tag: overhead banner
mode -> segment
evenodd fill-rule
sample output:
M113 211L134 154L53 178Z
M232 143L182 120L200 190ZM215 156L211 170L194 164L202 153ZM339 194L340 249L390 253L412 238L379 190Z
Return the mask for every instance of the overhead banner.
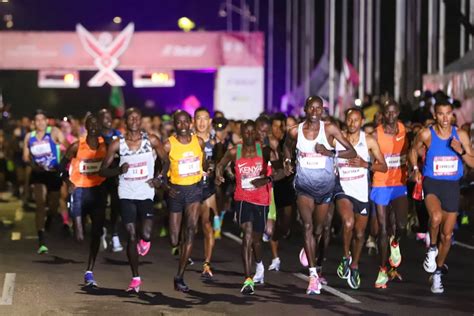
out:
M73 68L79 70L96 70L100 73L94 80L92 85L99 85L105 78L119 81L113 70L131 70L149 68L184 70L215 68L222 66L264 66L264 38L262 32L251 32L247 33L233 32L133 32L133 24L129 24L122 32L104 33L88 31L78 23L76 32L0 32L0 69L21 70L32 70Z
M214 109L223 111L228 119L254 119L260 115L264 110L264 71L263 67L233 67L225 66L218 69L215 88L214 105Z

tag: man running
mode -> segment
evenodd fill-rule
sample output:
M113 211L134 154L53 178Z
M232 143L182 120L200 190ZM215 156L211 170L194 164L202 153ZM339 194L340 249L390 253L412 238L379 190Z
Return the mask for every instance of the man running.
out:
M23 160L31 164L32 168L30 183L33 184L34 196L36 204L36 226L39 245L38 254L48 253L48 249L46 246L44 232L45 228L46 206L46 199L48 202L49 212L48 217L51 219L53 215L57 215L59 205L60 191L62 183L58 170L60 158L60 152L59 148L60 144L64 143L64 137L61 131L56 127L48 126L48 119L44 111L37 110L34 117L35 130L26 134L23 149Z
M118 181L117 177L110 177L105 180L105 186L106 192L105 194L110 196L110 225L112 238L111 239L112 252L119 252L123 250L118 234L118 220L120 213L120 209L118 193ZM101 134L107 146L111 144L113 140L118 139L121 135L120 131L112 128L112 115L110 111L104 108L98 112L98 118L101 125ZM107 248L106 234L106 230L104 226L104 233L102 238L103 248ZM112 163L112 167L117 167L119 159L116 157Z
M262 260L262 237L265 230L266 223L270 201L270 188L269 184L273 181L268 165L270 157L270 148L267 146L265 151L262 151L262 145L256 141L256 131L255 122L251 120L246 120L241 125L241 134L244 142L228 150L218 165L216 171L216 183L220 184L225 181L223 174L225 168L230 162L234 162L235 166L236 188L234 196L237 220L244 234L242 245L242 258L244 267L245 281L241 290L241 293L248 295L254 294L255 282L264 283L263 273L258 280L252 279L250 270L252 258L252 251L255 258L257 269L264 270Z
M203 173L205 160L203 159L205 143L200 137L191 134L191 117L187 112L181 111L177 111L173 117L176 134L168 138L164 143L164 149L166 153L165 166L162 173L163 178L167 184L167 176L169 176L169 185L166 186L169 195L168 204L168 209L170 213L169 223L171 243L173 247L177 247L180 243L180 257L178 270L177 274L174 278L174 286L175 290L183 292L188 292L189 288L184 281L184 273L191 254L194 238L200 213L200 206L202 199L202 188L201 181ZM184 222L181 243L180 240L181 225L183 220L184 213Z
M211 134L210 130L211 126L211 120L209 112L206 108L197 108L194 114L194 126L196 134L199 137L205 142L204 153L206 162L208 169L203 175L202 184L202 196L200 208L200 215L203 233L204 235L204 259L202 276L207 279L212 279L213 275L210 263L213 249L215 242L213 228L210 220L211 216L219 225L215 225L220 233L220 220L217 209L216 193L213 170L215 168L215 164L213 151L215 143L215 139Z
M291 156L296 149L296 172L294 184L297 196L297 205L304 227L304 247L309 264L309 283L306 294L320 294L321 284L317 273L315 256L323 229L324 222L327 216L329 204L332 200L332 196L335 184L334 159L339 157L349 159L356 157L356 151L343 135L336 125L329 123L324 123L321 119L324 110L322 97L312 96L307 98L304 108L306 116L305 120L298 125L290 128L285 143L284 152L285 158L284 163L287 174L293 171ZM345 149L341 151L333 151L336 139Z
M337 210L342 220L343 232L343 247L344 255L338 268L337 273L340 278L346 279L351 288L356 289L360 288L360 276L358 265L365 238L365 231L367 224L370 211L369 198L369 181L368 177L370 171L386 172L387 168L384 157L381 152L378 144L373 137L364 133L361 129L364 120L361 108L351 108L346 111L346 115L345 122L347 126L347 131L344 135L352 145L357 153L357 157L349 160L341 158L337 159L337 164L339 176L335 191L335 197ZM336 150L343 150L342 146L336 142ZM373 159L376 163L372 163Z
M87 136L83 137L69 146L64 157L61 162L60 167L62 178L68 185L68 191L72 193L70 201L71 205L70 209L75 231L75 236L77 240L82 242L84 240L83 223L83 217L89 215L92 223L91 234L91 238L87 268L84 277L84 282L86 286L98 286L93 275L93 270L100 244L100 239L105 219L105 192L103 184L105 179L98 174L107 150L103 139L100 135L100 130L98 120L94 115L88 115L85 121L85 125L87 132ZM68 169L72 171L69 176ZM71 163L70 168L67 167Z
M421 173L417 165L420 149L427 148L426 156L423 169L423 183L424 199L430 218L429 224L430 244L423 265L425 271L432 273L431 282L431 293L443 293L444 289L441 278L444 264L450 249L452 236L459 208L460 194L460 180L463 175L463 160L469 167L474 168L474 157L469 136L464 130L458 129L451 124L453 117L453 105L446 100L439 100L434 107L436 121L434 125L423 129L419 132L410 151L410 162L412 167L414 179L418 182L422 181Z
M134 291L138 293L142 282L138 270L138 255L145 256L152 246L150 242L154 215L153 200L155 193L155 188L161 185L159 173L155 171L155 151L163 160L164 156L162 144L156 136L141 132L141 112L135 108L130 108L125 112L126 134L115 140L109 145L106 156L102 164L100 175L107 177L119 177L118 192L120 204L121 217L128 234L127 249L127 255L132 272L132 279L126 292ZM111 167L116 154L120 156L119 167ZM137 228L137 220L139 221L140 232ZM139 235L140 241L136 240Z
M388 258L390 264L392 273L396 273L395 269L400 265L402 258L399 245L400 237L405 236L408 211L407 189L406 185L407 181L407 168L406 164L408 149L408 141L404 125L398 121L400 111L399 104L394 101L387 101L384 106L383 113L383 123L377 127L374 135L384 156L388 169L386 173L378 171L374 172L372 187L370 198L376 205L377 218L379 227L378 241L380 256L380 267L377 279L375 283L375 288L386 288L389 277L388 271L386 266ZM392 237L389 240L387 228L393 225L389 225L392 210L393 210L396 224L395 232L391 232ZM388 257L388 250L390 246L390 257Z

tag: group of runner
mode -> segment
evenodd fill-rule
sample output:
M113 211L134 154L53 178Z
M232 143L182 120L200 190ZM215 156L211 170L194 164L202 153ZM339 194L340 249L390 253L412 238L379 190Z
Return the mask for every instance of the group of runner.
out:
M383 121L370 133L363 131L364 115L359 107L347 109L343 129L327 114L322 98L316 96L307 98L304 107L305 117L299 122L280 114L269 117L265 115L235 125L231 138L227 133L228 121L218 112L212 120L208 109L198 107L193 116L184 111L174 112L171 121L175 131L169 137L145 124L140 110L131 107L124 114L124 131L112 129L112 114L105 108L96 114L88 113L84 121L85 131L76 139L68 139L63 131L48 124L47 114L39 110L34 115L34 130L24 135L23 160L32 166L31 178L36 206L36 228L38 235L38 254L49 252L45 236L46 221L59 209L62 185L69 202L69 215L74 225L74 233L77 240L84 240L85 217L89 215L91 221L89 258L84 278L86 286L97 286L93 273L95 261L105 234L107 197L110 195L112 251L121 251L118 222L119 213L126 232L126 251L133 277L126 291L138 292L142 283L138 267L139 256L144 256L150 251L156 202L165 203L169 214L169 231L171 246L179 255L179 264L174 280L174 289L184 292L190 291L184 280L200 218L204 237L204 259L202 276L212 280L211 260L216 237L220 236L221 212L228 207L231 194L235 219L242 231L242 257L245 280L241 290L242 294L254 294L256 283L264 283L263 242L270 240L273 259L267 270L279 271L282 263L278 250L280 239L290 236L293 213L297 209L303 227L304 243L300 256L301 263L308 266L309 280L306 294L318 294L326 281L322 274L322 265L329 242L329 235L334 210L341 216L343 252L336 274L355 290L361 286L361 278L358 267L370 217L374 219L371 231L378 243L380 266L375 283L375 288L386 288L389 280L401 275L396 271L402 261L401 245L406 234L409 207L407 185L409 178L423 186L424 201L429 214L429 229L430 243L423 266L431 275L431 292L443 293L442 277L459 206L460 194L459 181L463 174L463 164L474 168L474 154L468 133L453 126L453 107L448 100L438 100L434 107L434 123L420 130L411 144L404 125L399 121L400 107L395 101L387 101L382 108Z

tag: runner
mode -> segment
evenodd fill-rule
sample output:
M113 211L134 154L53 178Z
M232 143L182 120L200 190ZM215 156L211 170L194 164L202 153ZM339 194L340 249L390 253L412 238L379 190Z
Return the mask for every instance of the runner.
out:
M200 213L200 206L202 199L202 188L201 181L204 168L203 152L205 145L204 141L200 137L191 134L191 116L186 112L182 111L178 111L173 115L174 126L177 133L164 142L164 149L166 153L165 165L162 174L165 181L169 196L168 203L168 209L170 213L169 225L170 231L170 236L172 247L176 247L180 244L180 257L177 275L174 278L174 286L175 290L183 292L188 292L189 288L184 281L184 273L191 254L194 238ZM181 243L180 242L180 235L183 218L184 213L184 222ZM167 179L169 175L169 186Z
M431 279L431 293L444 293L444 288L441 278L445 262L451 246L451 240L459 209L460 193L460 180L463 175L463 160L469 167L474 168L474 157L469 136L464 130L459 129L452 125L453 107L447 100L439 100L434 107L436 121L434 125L423 129L419 132L410 151L410 162L412 166L413 176L417 182L421 181L421 173L417 166L419 151L427 147L426 157L423 169L423 182L424 200L430 216L429 227L430 245L423 264L424 270L432 274Z
M232 161L235 165L236 189L234 195L236 218L244 234L242 245L242 258L244 267L245 281L241 290L241 293L248 295L254 294L255 283L264 283L264 268L262 260L262 237L265 230L266 223L270 201L270 184L273 180L271 172L267 166L270 158L270 147L265 147L263 151L261 144L256 141L256 129L255 122L251 120L246 120L241 125L241 134L244 142L233 148L228 150L218 165L216 171L216 182L218 185L225 181L224 176L224 168ZM252 250L257 267L256 276L252 279L250 270L252 258Z
M110 197L110 209L111 207L110 216L111 240L112 252L119 252L123 250L118 234L119 224L120 209L118 193L118 181L117 177L110 177L105 180L105 185L106 195ZM98 117L101 128L101 135L108 147L113 141L123 135L117 130L112 127L112 115L110 111L104 108L98 112ZM104 229L101 241L103 249L107 249L108 244L106 239L107 231L104 225ZM119 160L117 156L112 163L112 167L117 167Z
M100 130L98 120L94 115L87 115L85 123L87 133L87 137L82 137L77 141L71 144L67 150L65 155L61 162L60 167L62 178L68 186L68 191L72 193L70 201L71 205L71 215L73 219L76 240L83 242L84 238L83 225L83 217L89 214L92 224L88 264L84 276L84 282L86 286L98 286L93 275L93 270L100 244L100 239L105 219L105 192L103 184L105 178L98 175L102 161L106 154L106 146L102 137L100 137ZM69 168L72 174L67 173Z
M59 145L64 143L64 136L58 128L47 125L48 119L45 112L41 110L36 110L34 117L35 130L26 134L24 142L23 153L23 160L31 164L32 168L30 183L33 184L34 196L36 204L36 226L38 237L39 247L37 253L41 254L49 252L46 246L44 232L45 228L46 204L46 198L48 202L49 212L48 217L51 219L53 215L57 215L60 195L60 190L62 183L58 170L60 157Z
M350 143L346 140L337 126L329 123L324 123L321 119L323 112L323 100L318 96L311 96L306 100L304 109L306 116L305 121L289 129L285 144L284 151L285 158L284 163L287 174L293 172L292 159L291 159L296 147L297 151L296 164L295 187L297 198L297 206L304 226L305 250L309 265L309 285L306 294L320 294L321 285L316 269L315 257L328 211L329 204L332 200L332 195L335 184L334 159L339 157L348 159L356 157L356 152ZM332 151L335 140L339 141L346 150L340 151Z
M164 155L161 142L155 135L148 135L140 131L141 113L137 108L130 108L125 112L126 134L115 140L109 145L107 154L101 166L100 175L107 177L119 177L118 192L120 204L121 217L128 234L127 249L127 255L132 272L132 279L126 292L134 291L138 293L142 282L138 270L138 255L145 256L151 248L151 235L154 215L153 202L156 187L162 184L157 171L155 175L155 154L153 150L163 159ZM119 167L111 167L116 153L120 158ZM140 220L138 226L136 220Z
M210 220L211 215L215 224L215 229L218 237L220 237L220 219L217 208L216 193L213 171L215 167L215 161L213 157L213 151L215 143L215 134L211 135L211 120L209 112L207 109L200 107L194 112L194 126L197 136L201 138L205 143L204 151L206 163L208 168L207 172L203 173L202 186L202 196L200 208L200 215L202 228L204 236L204 259L202 277L208 279L212 279L213 275L211 268L211 261L212 253L215 243L213 227Z
M378 233L378 241L380 256L380 267L377 279L375 283L375 288L386 288L389 280L389 272L394 275L398 275L395 269L400 265L402 258L399 245L399 241L401 237L406 235L406 227L408 211L407 189L406 185L407 181L407 169L406 164L408 148L408 140L406 136L405 127L398 119L400 112L399 105L394 101L387 101L384 106L383 113L383 123L376 128L375 136L385 159L388 169L386 173L378 171L374 172L372 188L370 195L370 199L375 202L379 229ZM390 217L394 211L395 225L390 225L391 222ZM388 229L393 230L392 226L395 226L395 232L391 231L391 236L389 241ZM390 271L386 270L387 258L391 267ZM390 257L388 257L388 249L390 246Z
M351 108L346 111L346 117L347 133L343 133L355 149L357 153L357 157L352 159L338 159L337 163L339 176L335 191L335 195L337 210L342 220L343 234L343 247L344 255L337 269L337 273L340 278L346 279L351 288L356 289L360 288L360 276L358 265L365 237L365 231L367 224L370 211L369 198L369 181L368 177L370 171L387 172L387 167L384 157L381 152L377 141L371 136L360 130L364 120L361 108ZM336 150L343 150L342 146L336 142ZM375 159L375 163L370 162Z

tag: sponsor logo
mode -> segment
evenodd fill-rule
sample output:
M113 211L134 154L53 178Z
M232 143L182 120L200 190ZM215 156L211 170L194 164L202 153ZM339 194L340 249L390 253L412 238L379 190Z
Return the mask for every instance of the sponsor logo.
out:
M191 45L176 45L169 44L165 45L161 52L162 56L179 57L199 57L203 56L206 50L206 45L193 46Z

